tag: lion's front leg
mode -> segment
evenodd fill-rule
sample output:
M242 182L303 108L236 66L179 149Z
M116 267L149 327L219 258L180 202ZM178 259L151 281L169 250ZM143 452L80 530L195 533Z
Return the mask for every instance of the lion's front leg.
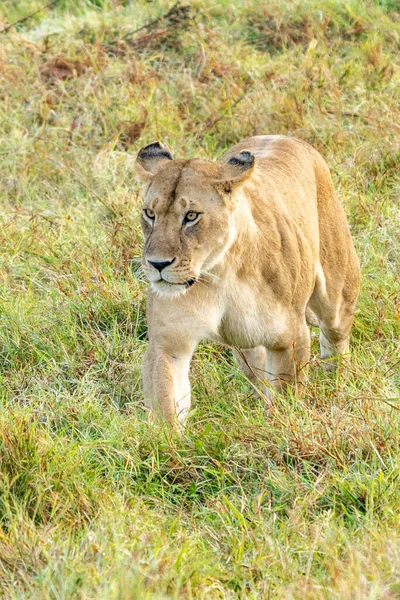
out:
M300 396L303 394L306 385L310 356L310 333L305 321L300 321L288 337L291 342L284 347L279 349L267 349L267 356L266 367L267 377L269 381L278 392L285 392L288 388L295 389Z
M159 416L163 418L168 422L173 424L177 419L182 422L185 418L190 408L191 396L190 385L188 376L191 357L194 349L175 343L173 347L160 341L150 341L149 347L145 355L143 369L143 387L146 405L150 408Z
M253 388L254 394L256 397L260 397L266 399L268 403L271 398L271 394L269 389L265 384L267 377L266 368L267 352L265 346L258 346L251 349L233 349L232 351L235 358L244 374L250 382Z

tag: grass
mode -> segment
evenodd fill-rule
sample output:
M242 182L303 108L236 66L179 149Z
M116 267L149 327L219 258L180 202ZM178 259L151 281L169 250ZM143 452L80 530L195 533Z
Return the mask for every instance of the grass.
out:
M0 597L8 599L72 600L201 599L395 599L400 597L400 476L400 233L400 129L400 14L395 0L231 2L192 1L190 10L128 36L136 29L168 12L172 3L116 0L64 0L0 34L0 187L2 202L0 225L0 393ZM310 384L305 399L279 398L268 413L239 373L228 350L204 343L193 361L194 411L182 436L147 423L141 404L140 367L146 343L145 307L146 287L137 270L142 241L138 220L140 200L133 172L134 153L145 143L161 138L180 156L219 157L228 146L251 134L286 133L309 141L325 155L349 218L364 275L352 340L352 364L335 378L321 372L315 331ZM0 29L44 6L39 0L3 1L0 8Z

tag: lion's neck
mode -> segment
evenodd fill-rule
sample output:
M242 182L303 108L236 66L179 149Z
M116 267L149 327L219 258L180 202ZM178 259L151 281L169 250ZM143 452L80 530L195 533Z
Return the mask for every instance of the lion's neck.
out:
M255 222L247 199L243 197L238 197L237 205L231 216L230 231L230 239L226 249L221 259L213 268L210 272L215 275L221 280L234 270L240 270L244 264L248 262L253 251L255 252L258 245L259 234L259 230Z

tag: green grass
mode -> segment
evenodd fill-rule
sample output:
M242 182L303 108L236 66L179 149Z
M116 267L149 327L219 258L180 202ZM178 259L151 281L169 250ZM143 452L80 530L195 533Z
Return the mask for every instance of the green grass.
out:
M400 15L397 1L311 0L192 2L191 16L176 27L164 21L129 38L123 36L166 13L173 3L114 0L64 0L0 35L0 192L1 196L0 243L0 597L8 599L68 600L207 599L386 600L400 598L400 394L400 152ZM167 142L178 156L218 157L228 146L251 134L288 133L311 142L326 157L350 221L364 277L352 340L352 363L333 378L321 372L315 331L309 389L305 399L279 398L268 413L237 369L228 350L204 343L198 350L192 366L193 412L182 435L148 424L141 403L140 365L146 344L145 304L146 286L137 269L142 240L138 220L140 201L133 171L135 152L154 138ZM40 0L2 1L0 8L0 29L43 6Z

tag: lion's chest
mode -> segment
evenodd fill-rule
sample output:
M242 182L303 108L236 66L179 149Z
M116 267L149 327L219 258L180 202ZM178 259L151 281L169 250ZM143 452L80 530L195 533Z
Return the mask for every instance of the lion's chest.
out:
M241 348L251 348L261 345L272 347L285 335L287 328L285 312L266 290L260 294L244 284L244 286L235 287L224 296L224 309L218 331L219 342Z

